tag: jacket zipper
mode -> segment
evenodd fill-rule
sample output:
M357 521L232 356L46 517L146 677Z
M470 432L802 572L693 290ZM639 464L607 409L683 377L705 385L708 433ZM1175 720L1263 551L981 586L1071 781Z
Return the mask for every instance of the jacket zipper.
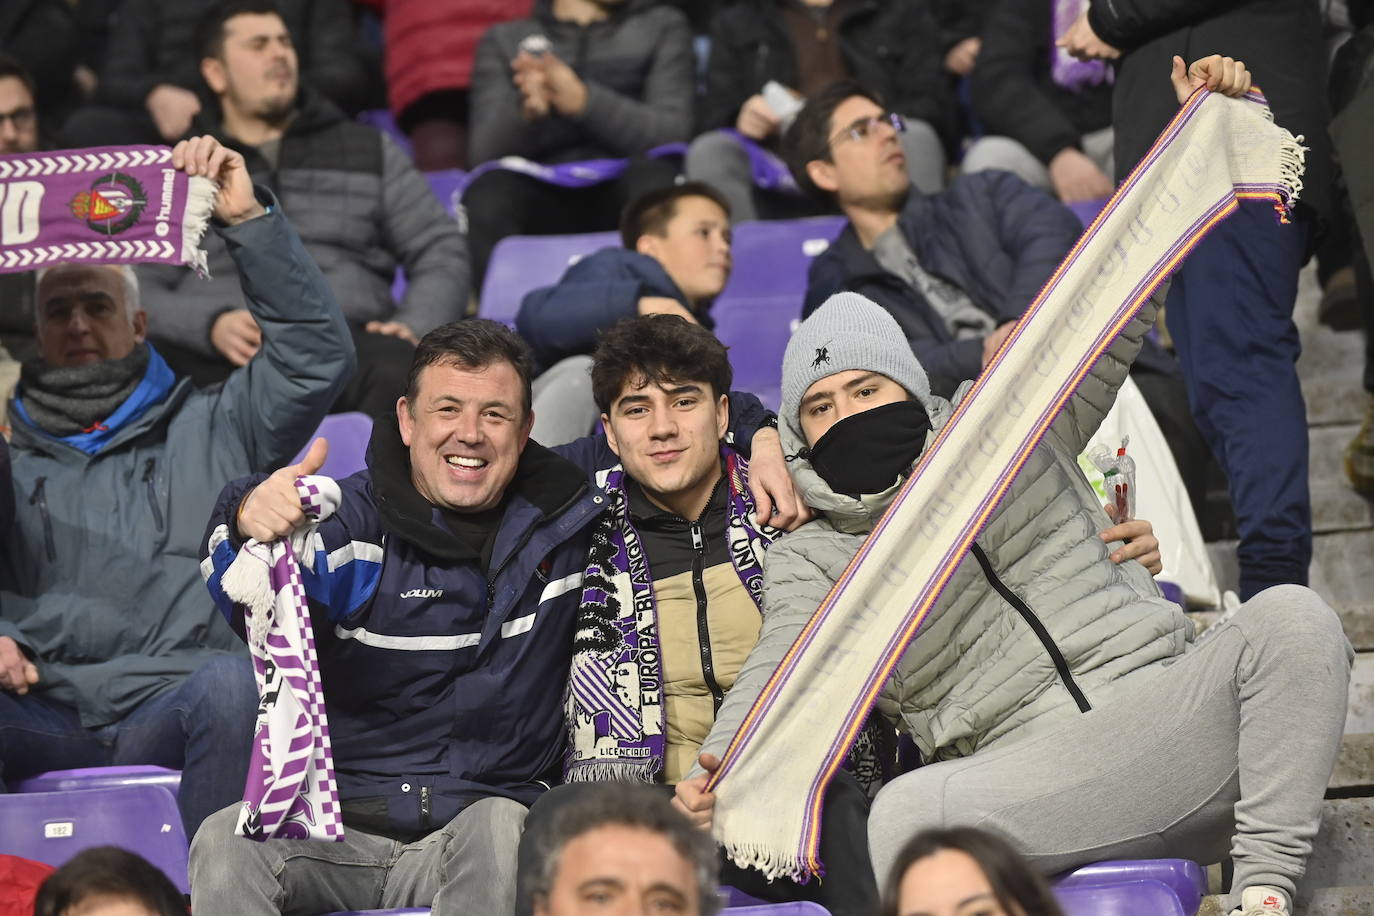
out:
M1030 607L997 576L988 557L976 541L971 549L988 581L1004 600L1013 606L1036 634L1053 663L1063 684L1073 698L1082 714L1093 708L1074 679L1066 660L1047 629Z
M145 463L143 478L150 507L152 511L157 531L162 533L164 526L164 519L157 498L154 480L156 458L148 458Z
M30 505L36 505L39 510L43 523L46 557L49 562L56 562L56 556L54 534L45 493L46 477L38 477L35 482L35 486L30 499Z
M706 544L701 522L715 498L716 489L712 494L697 520L689 523L694 553L692 572L692 580L697 612L697 626L700 656L704 683L712 695L714 711L718 714L723 703L724 693L715 678L708 612L708 601L704 581L703 562ZM724 482L723 477L716 485L717 491Z

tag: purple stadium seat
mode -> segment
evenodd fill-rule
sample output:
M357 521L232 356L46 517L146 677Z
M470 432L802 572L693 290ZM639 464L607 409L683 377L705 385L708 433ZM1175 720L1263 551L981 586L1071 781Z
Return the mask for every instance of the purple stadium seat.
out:
M181 776L180 771L149 765L98 767L49 771L10 784L10 791L19 793L60 792L131 785L155 785L164 787L174 796L178 795Z
M720 891L726 909L765 905L765 901L758 899L736 888L728 886L721 886Z
M1160 881L1142 880L1118 884L1088 885L1055 888L1054 892L1066 916L1174 916L1187 916L1174 892Z
M1119 860L1094 863L1060 875L1054 882L1056 888L1083 887L1148 880L1155 881L1169 888L1178 900L1186 916L1191 916L1196 912L1207 889L1206 871L1195 862L1183 859L1149 859L1145 860Z
M75 791L0 795L0 852L59 866L82 850L94 846L115 845L139 854L161 869L184 893L189 891L187 872L188 844L174 796L164 787L153 785L131 785Z
M329 451L324 465L319 473L337 479L341 479L366 468L365 458L372 428L372 419L365 414L354 412L327 415L311 438L310 442L319 437L327 438L329 445ZM309 449L309 442L291 462L298 463Z
M439 171L426 172L425 176L433 193L444 206L447 212L452 216L456 216L462 191L468 181L469 175L464 169L451 169Z
M606 247L620 245L618 232L600 232L581 234L507 237L496 246L484 281L478 315L513 326L523 297L532 290L556 283L568 267L582 257Z
M360 112L355 120L373 127L391 137L402 149L409 156L413 159L413 152L410 140L399 128L392 113L387 109L374 109Z
M733 248L734 270L730 282L712 307L718 338L731 348L731 361L735 371L735 387L755 394L769 407L776 410L780 403L781 362L794 322L800 319L810 261L828 246L845 224L843 217L822 217L806 219L740 223L735 229Z
M328 914L324 916L403 916L403 914L412 914L412 916L429 916L431 908L403 908L401 909L378 909L358 911L344 911Z
M736 916L830 916L829 911L818 904L810 902L793 902L777 904L766 904L755 906L733 907L727 908L724 912L730 913Z

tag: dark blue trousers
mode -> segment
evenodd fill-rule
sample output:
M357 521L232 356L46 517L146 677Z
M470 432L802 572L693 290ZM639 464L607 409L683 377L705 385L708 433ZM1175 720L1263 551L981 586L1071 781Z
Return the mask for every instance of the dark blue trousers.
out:
M0 690L0 772L5 780L16 780L48 770L138 764L158 765L183 770L178 801L188 839L206 816L241 799L247 773L258 698L250 660L245 657L227 655L208 662L180 683L147 700L120 722L97 728L83 728L76 710L38 694L19 696Z
M1304 221L1278 224L1270 203L1250 200L1208 234L1177 271L1167 298L1166 320L1183 368L1191 408L1198 427L1228 476L1239 533L1240 596L1243 601L1269 586L1288 583L1306 585L1312 550L1311 511L1308 484L1308 434L1305 407L1295 366L1301 347L1292 317L1299 271L1307 256L1308 228Z

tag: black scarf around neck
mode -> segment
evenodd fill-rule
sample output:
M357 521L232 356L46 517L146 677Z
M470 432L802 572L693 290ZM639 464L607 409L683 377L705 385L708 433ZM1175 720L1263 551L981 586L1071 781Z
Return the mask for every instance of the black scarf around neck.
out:
M34 424L52 436L65 437L88 431L96 424L109 417L141 383L147 371L150 358L148 346L140 341L126 357L75 367L56 367L37 357L24 363L21 369L21 386L23 407Z

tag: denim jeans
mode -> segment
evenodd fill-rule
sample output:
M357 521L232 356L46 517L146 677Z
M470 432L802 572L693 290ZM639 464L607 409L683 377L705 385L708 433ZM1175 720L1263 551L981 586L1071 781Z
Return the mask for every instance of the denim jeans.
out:
M178 802L188 838L193 835L204 817L241 799L246 775L257 706L257 692L248 658L224 655L207 663L189 677L147 701L119 722L89 730L81 725L77 710L35 694L20 696L0 691L0 777L11 782L46 770L121 765L158 765L183 770Z

